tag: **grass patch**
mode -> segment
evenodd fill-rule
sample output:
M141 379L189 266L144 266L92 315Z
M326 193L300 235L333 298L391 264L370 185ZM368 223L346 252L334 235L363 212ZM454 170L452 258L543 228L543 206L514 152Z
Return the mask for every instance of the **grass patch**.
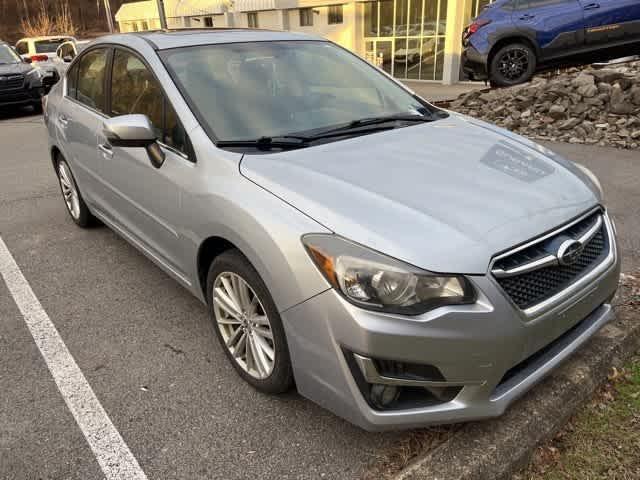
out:
M636 356L621 370L613 369L606 384L598 390L591 401L571 419L567 425L551 442L538 448L531 465L524 471L513 477L518 480L623 480L640 479L640 356Z

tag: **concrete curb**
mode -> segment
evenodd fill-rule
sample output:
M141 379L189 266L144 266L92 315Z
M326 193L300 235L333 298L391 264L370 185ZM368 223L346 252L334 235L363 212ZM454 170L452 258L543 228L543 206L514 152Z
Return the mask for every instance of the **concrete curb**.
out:
M612 366L618 366L640 347L640 312L622 308L617 310L617 319L606 326L570 359L507 411L502 417L492 421L470 423L463 426L446 442L421 456L396 476L395 480L505 480L528 462L536 446L554 435L568 420L578 407L591 398L593 393L603 382Z

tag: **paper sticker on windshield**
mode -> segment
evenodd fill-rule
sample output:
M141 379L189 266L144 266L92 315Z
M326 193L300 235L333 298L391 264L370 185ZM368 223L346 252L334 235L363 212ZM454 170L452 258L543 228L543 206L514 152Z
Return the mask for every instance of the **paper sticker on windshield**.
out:
M552 174L555 170L555 168L527 151L505 143L499 142L490 149L483 157L480 162L492 168L500 171L512 177L525 182L533 182Z

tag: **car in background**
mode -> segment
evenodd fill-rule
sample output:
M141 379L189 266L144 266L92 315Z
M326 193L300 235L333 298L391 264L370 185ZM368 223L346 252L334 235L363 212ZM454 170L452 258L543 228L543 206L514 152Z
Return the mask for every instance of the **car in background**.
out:
M538 69L546 64L575 60L578 56L596 54L601 58L610 59L620 56L615 47L632 46L630 54L640 52L640 0L498 0L486 7L481 13L465 30L463 37L463 71L471 80L489 80L493 86L510 86L528 81Z
M42 71L21 58L8 43L0 41L0 107L11 106L32 106L37 114L42 111L41 99L46 92L46 88L43 82L44 79Z
M59 45L56 51L56 56L52 59L60 75L64 73L69 65L78 54L83 51L90 42L90 40L69 40Z
M368 430L383 430L496 417L614 317L611 302L621 273L614 228L604 206L598 180L589 170L506 130L435 107L358 56L322 38L291 32L210 29L113 35L96 40L79 55L46 99L44 119L49 133L49 159L60 184L63 203L74 223L84 228L97 219L117 231L206 305L222 350L241 377L263 393L281 393L295 384L301 394Z
M23 38L18 41L15 46L16 51L24 58L29 59L33 62L42 64L47 63L52 63L57 54L56 53L59 46L68 41L77 41L73 36L43 36L41 37L33 37Z

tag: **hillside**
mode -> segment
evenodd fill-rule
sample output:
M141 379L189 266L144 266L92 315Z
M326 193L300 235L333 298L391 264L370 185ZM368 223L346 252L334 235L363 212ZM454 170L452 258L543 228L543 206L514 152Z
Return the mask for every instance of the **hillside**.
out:
M104 32L108 30L103 0L0 0L0 39L13 43L24 35L22 26L24 22L30 20L34 23L44 16L48 22L54 23L66 10L75 28L77 36L84 36L93 32ZM114 15L122 2L122 0L111 0L111 8ZM70 33L67 31L54 33Z

